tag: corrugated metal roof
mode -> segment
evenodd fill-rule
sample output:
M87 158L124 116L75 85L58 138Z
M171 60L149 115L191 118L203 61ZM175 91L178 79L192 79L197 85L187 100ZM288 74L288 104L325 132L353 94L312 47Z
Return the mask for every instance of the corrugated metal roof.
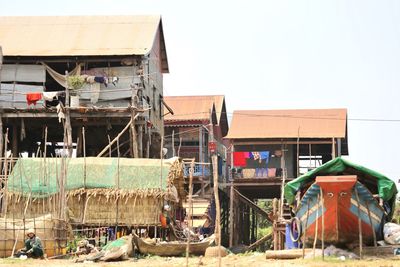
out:
M347 109L304 109L302 110L251 110L234 111L232 120L227 138L234 139L276 138L334 138L346 138Z
M0 17L0 38L4 56L93 56L100 55L104 56L119 55L146 55L151 49L161 22L161 16L45 16L27 17Z
M164 96L164 100L167 104L173 111L174 115L168 113L165 117L165 121L175 121L198 120L210 120L210 112L213 108L213 104L215 106L216 114L218 122L219 123L221 116L223 106L224 102L224 95L203 95L201 96Z

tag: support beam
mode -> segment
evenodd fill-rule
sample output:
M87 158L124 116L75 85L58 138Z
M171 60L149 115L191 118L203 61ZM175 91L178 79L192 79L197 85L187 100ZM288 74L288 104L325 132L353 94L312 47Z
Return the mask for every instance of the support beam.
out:
M235 244L233 242L234 230L234 197L235 193L233 185L233 183L231 183L230 186L230 196L229 215L229 247L231 247Z
M270 221L272 222L270 218L269 219L269 214L252 201L243 195L238 191L235 189L233 189L238 196L239 196L240 200L252 208L261 215L265 217Z

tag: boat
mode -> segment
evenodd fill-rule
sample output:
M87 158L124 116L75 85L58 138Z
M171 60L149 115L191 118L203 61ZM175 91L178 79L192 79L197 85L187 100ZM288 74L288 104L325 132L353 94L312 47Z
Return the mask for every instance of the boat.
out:
M141 238L135 233L133 233L133 240L137 248L141 254L149 254L161 256L181 256L185 254L186 250L187 242L181 241L173 241L165 242L167 241L157 242L150 242L146 240ZM206 238L201 241L197 242L190 242L189 253L193 255L204 255L205 251L214 241L214 235Z
M294 207L293 211L295 215L292 219L291 235L294 240L298 239L307 243L312 243L316 237L319 243L323 239L326 244L343 245L359 243L360 233L363 245L369 245L383 238L383 225L392 218L397 191L395 183L384 175L339 157L326 163L321 166L290 182L285 187L285 199Z

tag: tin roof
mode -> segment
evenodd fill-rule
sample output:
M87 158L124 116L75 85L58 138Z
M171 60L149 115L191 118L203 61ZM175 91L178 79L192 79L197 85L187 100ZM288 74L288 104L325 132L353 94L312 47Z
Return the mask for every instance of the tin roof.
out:
M153 46L158 30L161 30L161 52L166 54L163 39L161 16L25 16L7 17L0 17L0 38L4 56L104 56L127 55L145 55L149 53ZM167 55L162 55L165 59Z
M234 111L232 120L227 138L234 139L278 138L346 138L347 116L347 109L304 109L302 110L248 110Z
M192 120L201 121L210 119L210 111L212 111L214 107L218 122L220 121L222 113L223 113L224 97L223 95L203 95L199 96L164 96L164 100L167 104L173 111L174 115L168 113L165 117L165 121L183 121Z

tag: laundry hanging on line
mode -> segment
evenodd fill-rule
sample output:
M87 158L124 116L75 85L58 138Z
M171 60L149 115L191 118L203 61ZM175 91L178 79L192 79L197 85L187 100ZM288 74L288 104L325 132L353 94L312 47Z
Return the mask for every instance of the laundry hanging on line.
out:
M35 105L36 105L37 101L41 100L42 98L42 93L28 93L26 94L26 98L28 105L28 106L32 104Z
M57 100L60 95L64 94L64 92L62 91L55 91L53 92L45 92L41 93L43 94L43 99L47 101L52 101L56 99Z

